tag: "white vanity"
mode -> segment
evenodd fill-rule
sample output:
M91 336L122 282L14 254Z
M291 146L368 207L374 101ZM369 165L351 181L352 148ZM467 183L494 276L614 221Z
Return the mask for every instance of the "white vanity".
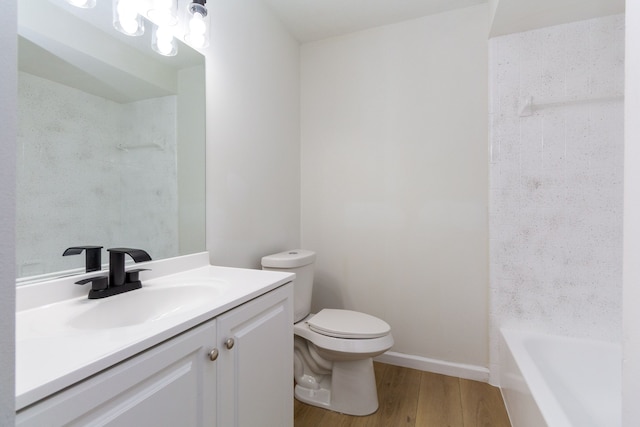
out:
M99 300L86 299L87 289L75 284L83 275L19 286L17 290L16 347L16 426L96 425L137 426L262 426L285 427L293 425L293 400L291 379L293 347L293 274L209 266L207 252L145 264L152 270L141 273L144 288Z

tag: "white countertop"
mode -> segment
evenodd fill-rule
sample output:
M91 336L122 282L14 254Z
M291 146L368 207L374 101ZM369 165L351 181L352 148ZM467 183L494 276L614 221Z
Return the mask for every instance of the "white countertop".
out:
M293 280L294 274L279 272L209 266L207 252L168 260L137 264L136 267L149 268L154 270L141 273L143 288L100 300L87 300L88 288L77 286L74 282L97 273L64 278L17 287L16 340L16 411L21 409L64 388L84 379L237 306ZM211 285L214 296L204 300L179 302L180 307L169 315L159 316L151 321L127 324L128 313L122 313L123 325L118 325L119 319L107 318L104 322L115 326L100 327L100 317L85 325L77 321L100 311L99 304L106 302L133 312L137 303L144 303L145 295L166 287L187 286L191 284L201 288Z

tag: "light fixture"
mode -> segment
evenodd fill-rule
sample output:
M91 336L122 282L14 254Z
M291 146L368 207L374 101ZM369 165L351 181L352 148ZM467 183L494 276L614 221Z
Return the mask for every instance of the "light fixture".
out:
M112 0L113 8L113 24L114 28L126 35L137 36L144 34L144 17L153 23L152 38L152 48L157 52L163 55L170 56L176 55L178 46L174 37L178 37L194 48L203 48L209 45L209 18L205 0ZM65 0L70 4L82 8L90 8L96 6L96 0Z
M91 8L95 7L96 3L96 0L67 0L68 3L74 6L82 8Z
M177 0L151 0L151 3L147 12L147 15L150 20L159 26L165 27L168 26L174 26L178 23L177 12Z
M203 48L209 45L208 28L208 12L206 6L206 0L193 0L188 9L189 15L188 27L185 36L185 41L193 47L198 48Z
M113 0L113 27L124 34L131 36L136 36L144 34L144 23L142 17L138 12L136 7L136 3L130 0Z
M152 48L158 53L165 56L173 56L177 54L177 44L172 31L170 27L164 26L154 25L153 29L152 38Z

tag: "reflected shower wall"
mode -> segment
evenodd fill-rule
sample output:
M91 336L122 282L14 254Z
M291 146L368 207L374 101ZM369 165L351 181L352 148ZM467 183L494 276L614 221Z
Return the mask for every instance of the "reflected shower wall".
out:
M20 71L18 90L18 132L16 252L17 274L22 277L77 267L79 260L61 256L66 247L77 245L127 246L153 249L150 253L155 260L178 255L178 201L176 145L176 96L168 96L121 104Z

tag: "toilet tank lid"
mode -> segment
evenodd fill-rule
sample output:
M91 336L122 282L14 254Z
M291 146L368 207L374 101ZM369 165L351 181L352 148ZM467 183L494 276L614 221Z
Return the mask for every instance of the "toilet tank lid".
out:
M261 261L263 267L276 268L292 268L301 267L313 263L315 260L315 251L300 249L295 249L263 257Z

